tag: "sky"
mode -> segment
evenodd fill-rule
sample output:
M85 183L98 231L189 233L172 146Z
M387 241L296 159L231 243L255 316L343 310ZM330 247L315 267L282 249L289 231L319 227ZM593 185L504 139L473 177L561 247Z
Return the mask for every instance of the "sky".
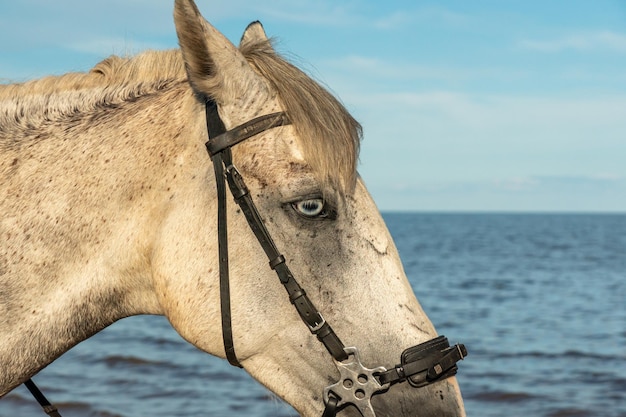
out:
M335 93L364 127L359 170L381 211L612 212L626 212L626 0L511 1L395 0L196 0L202 14L236 44L249 21L260 20L269 36L276 38L278 50ZM0 83L18 82L47 75L86 70L110 54L127 55L146 49L166 49L178 46L172 16L173 0L109 0L101 2L78 0L0 2Z

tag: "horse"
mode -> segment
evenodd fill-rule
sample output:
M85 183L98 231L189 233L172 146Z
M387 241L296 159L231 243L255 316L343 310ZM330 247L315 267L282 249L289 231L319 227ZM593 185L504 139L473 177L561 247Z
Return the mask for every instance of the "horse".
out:
M450 352L463 350L443 344L410 287L392 239L356 168L362 129L337 98L276 52L259 21L248 25L237 47L205 20L192 0L175 0L174 17L180 49L165 51L147 51L130 58L109 57L85 73L72 73L0 87L0 398L26 381L72 347L124 317L141 314L164 315L185 340L211 355L227 358L305 416L465 416L454 363L449 363ZM217 198L215 190L236 167L258 219L257 228L264 228L273 245L286 251L267 263L247 207ZM224 139L224 132L236 141L208 152L207 135ZM220 256L220 232L226 236L230 257ZM212 167L227 150L226 174ZM297 277L303 285L293 290L287 288ZM340 339L356 348L345 348ZM223 222L228 231L215 226ZM224 269L231 275L224 282Z

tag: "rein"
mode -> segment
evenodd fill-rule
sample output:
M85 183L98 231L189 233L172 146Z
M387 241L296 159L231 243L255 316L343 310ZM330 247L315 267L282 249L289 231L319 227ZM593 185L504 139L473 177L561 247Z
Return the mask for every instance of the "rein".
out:
M455 375L458 369L456 363L468 355L464 344L449 345L447 338L440 336L428 341L406 349L401 355L400 364L390 369L381 366L371 369L365 367L361 361L357 347L346 347L308 297L305 291L298 283L286 264L285 257L279 252L256 207L241 175L232 162L231 147L269 129L292 124L285 112L278 112L258 117L227 131L218 113L217 104L210 99L206 104L207 127L209 138L205 145L214 165L218 202L218 233L220 285L220 303L222 319L222 335L227 359L232 366L242 367L235 353L231 318L228 250L226 182L232 195L244 214L251 229L268 258L270 268L276 272L298 314L310 331L325 347L331 356L340 374L339 381L324 388L323 397L325 408L322 417L335 417L340 410L349 405L355 406L363 417L376 417L370 400L374 395L386 392L393 384L405 382L416 388L422 387ZM25 385L50 417L61 417L56 408L50 403L30 378Z
M24 384L43 409L43 411L51 417L62 417L59 413L54 405L53 406L30 378Z

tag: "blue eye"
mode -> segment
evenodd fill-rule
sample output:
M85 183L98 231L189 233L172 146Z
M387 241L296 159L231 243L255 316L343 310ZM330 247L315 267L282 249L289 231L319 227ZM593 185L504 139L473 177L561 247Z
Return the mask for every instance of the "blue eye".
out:
M320 198L312 198L292 203L292 206L297 213L303 216L308 218L312 218L325 217L326 215L324 200Z

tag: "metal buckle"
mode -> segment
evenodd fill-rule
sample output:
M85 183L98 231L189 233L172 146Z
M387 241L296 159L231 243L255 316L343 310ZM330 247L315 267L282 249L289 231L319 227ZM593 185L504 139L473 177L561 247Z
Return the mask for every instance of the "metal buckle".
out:
M461 348L460 344L457 343L455 346L458 352L459 352L460 360L464 360L465 356L462 349Z
M372 396L379 392L383 392L389 389L390 384L388 383L381 385L375 374L385 372L387 368L381 367L371 369L364 367L360 360L357 348L353 347L347 347L343 350L348 354L348 360L341 362L335 360L335 363L340 373L340 378L338 382L329 386L324 389L324 402L328 404L331 392L336 399L338 399L337 410L350 404L354 405L359 411L363 417L376 417L370 401Z
M327 323L321 313L318 312L318 314L321 319L321 320L317 325L313 326L308 325L308 323L307 322L307 326L312 334L317 334L322 327Z

